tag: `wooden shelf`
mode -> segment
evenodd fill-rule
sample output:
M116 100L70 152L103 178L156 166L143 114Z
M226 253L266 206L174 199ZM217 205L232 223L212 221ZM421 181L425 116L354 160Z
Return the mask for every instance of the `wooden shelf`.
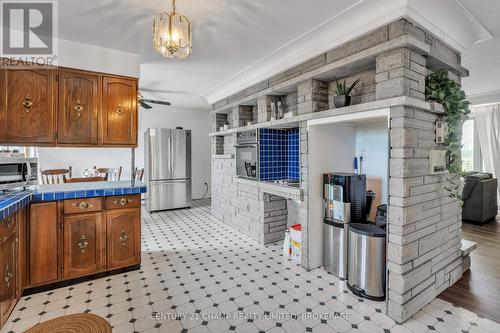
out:
M341 108L336 108L324 111L316 112L292 117L283 119L259 123L248 126L238 127L223 131L209 133L209 137L218 136L224 136L233 134L239 132L254 130L261 128L291 128L299 126L299 122L354 113L358 113L397 106L404 106L415 107L439 114L444 114L443 107L439 104L434 102L427 102L413 97L401 96L377 101L359 104Z

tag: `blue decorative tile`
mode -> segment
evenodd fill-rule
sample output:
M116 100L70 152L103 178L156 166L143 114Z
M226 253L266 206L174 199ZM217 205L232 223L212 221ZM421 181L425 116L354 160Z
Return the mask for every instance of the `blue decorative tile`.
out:
M91 198L89 197L94 197L95 195L95 191L93 190L86 190L85 192L86 197Z
M43 201L53 201L54 199L54 193L45 193L42 195Z
M291 179L300 180L300 159L299 144L300 140L299 128L287 130L265 129L261 129L259 133L260 141L260 180L276 180Z

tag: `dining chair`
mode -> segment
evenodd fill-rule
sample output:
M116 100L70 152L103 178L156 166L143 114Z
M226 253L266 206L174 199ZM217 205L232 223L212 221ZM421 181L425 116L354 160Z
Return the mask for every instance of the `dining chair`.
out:
M134 179L140 181L144 180L143 179L144 173L144 168L138 169L140 168L135 168L134 175Z
M41 171L42 179L42 183L45 184L57 184L64 183L66 178L71 178L72 174L72 168L71 166L67 169L51 169L43 170Z
M106 178L102 177L85 177L81 178L64 178L64 182L67 183L71 183L88 182L93 182L106 181Z
M122 169L122 165L118 168L97 168L95 165L94 168L98 173L100 177L104 177L107 181L120 181L121 177Z

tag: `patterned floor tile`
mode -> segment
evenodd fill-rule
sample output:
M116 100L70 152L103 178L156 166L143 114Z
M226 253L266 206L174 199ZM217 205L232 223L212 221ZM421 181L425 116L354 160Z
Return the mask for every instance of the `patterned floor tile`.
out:
M140 270L124 273L22 298L1 332L21 332L37 323L65 314L83 312L95 313L107 319L116 333L135 332L209 332L264 332L268 333L325 332L411 333L430 332L500 332L500 325L442 300L437 299L401 326L385 315L385 304L358 298L347 289L346 282L338 279L321 268L307 271L283 256L280 244L262 246L216 219L210 213L210 200L194 201L193 208L150 214L144 210L142 225L142 264Z

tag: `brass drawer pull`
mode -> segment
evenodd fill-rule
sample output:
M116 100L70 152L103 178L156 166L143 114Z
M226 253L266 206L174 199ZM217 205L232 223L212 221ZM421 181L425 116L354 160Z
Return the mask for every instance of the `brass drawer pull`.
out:
M83 116L82 115L82 111L83 113L84 108L81 103L79 99L77 99L76 104L74 108L76 112L76 116L79 117Z
M87 249L88 244L87 237L84 235L82 235L79 242L77 244L80 249L81 253L85 253Z
M77 207L81 209L82 210L83 210L87 208L93 208L94 206L90 203L88 203L84 201L81 202L72 204L74 205L72 206Z
M122 231L121 229L120 237L120 239L119 237L122 246L125 246L125 242L128 240L128 236L123 229Z
M26 112L30 112L31 108L33 105L32 101L31 103L31 98L27 94L24 98L22 105L24 106L25 113Z
M9 287L10 289L10 281L11 281L13 277L13 273L10 270L9 265L6 265L5 271L6 271L4 275L4 281L8 289Z
M9 219L5 220L4 224L4 228L7 229L8 229L13 225L14 221L12 218L7 218Z
M114 204L117 205L125 206L127 204L132 202L132 200L130 199L124 198L120 198L122 199L117 200L119 199L113 201Z

